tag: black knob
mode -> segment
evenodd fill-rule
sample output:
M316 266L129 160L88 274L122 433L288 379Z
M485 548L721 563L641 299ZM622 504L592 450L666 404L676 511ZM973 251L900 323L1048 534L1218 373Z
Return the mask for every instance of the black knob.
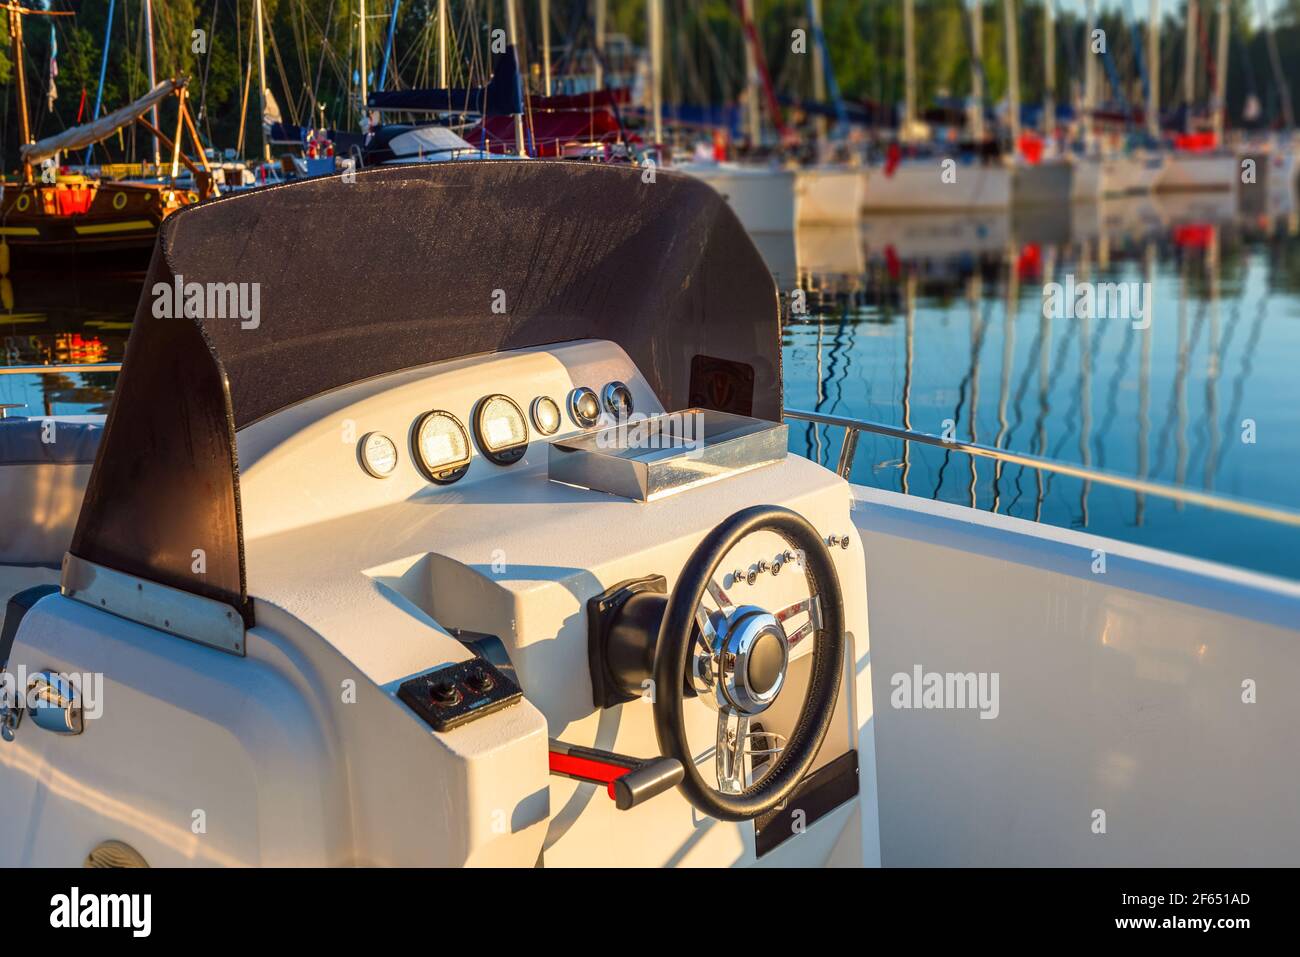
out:
M465 677L464 682L469 689L475 692L482 693L486 693L496 685L491 675L484 671L476 671L471 672Z
M454 683L447 681L440 681L430 685L430 696L434 705L440 707L449 707L458 704L462 699L461 693Z

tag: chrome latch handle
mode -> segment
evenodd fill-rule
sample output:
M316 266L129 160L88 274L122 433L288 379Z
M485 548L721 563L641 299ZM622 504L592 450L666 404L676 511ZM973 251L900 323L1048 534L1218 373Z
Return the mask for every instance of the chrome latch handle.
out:
M84 726L81 696L68 678L53 672L46 671L35 674L29 682L25 701L31 714L31 720L40 728L60 734L81 734Z

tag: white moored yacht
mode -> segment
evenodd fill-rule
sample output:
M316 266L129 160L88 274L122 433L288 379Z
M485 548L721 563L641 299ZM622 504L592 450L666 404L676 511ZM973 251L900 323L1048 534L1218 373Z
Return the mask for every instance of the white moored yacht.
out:
M847 435L837 471L788 452L787 422L811 416L783 410L778 292L736 217L712 190L686 176L596 165L506 161L383 168L256 191L185 209L165 222L103 431L48 419L0 422L3 524L5 706L0 714L0 859L7 865L77 865L89 859L153 865L623 865L1206 864L1295 863L1295 767L1286 745L1300 718L1300 585L1073 532L847 483L858 432L889 427L819 417ZM240 321L209 305L238 283L256 283L261 311ZM159 318L174 291L205 299L197 317ZM1258 682L1261 705L1243 703L1244 681Z

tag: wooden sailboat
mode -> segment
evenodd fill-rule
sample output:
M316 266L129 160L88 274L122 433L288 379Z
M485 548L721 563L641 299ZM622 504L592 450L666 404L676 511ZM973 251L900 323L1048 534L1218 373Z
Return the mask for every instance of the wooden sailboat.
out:
M12 42L22 159L21 179L0 188L0 239L13 266L28 271L68 269L70 259L78 270L139 271L147 266L161 221L173 211L204 198L213 185L202 149L197 147L198 163L191 161L180 149L186 131L198 145L198 133L186 104L185 80L165 80L135 102L111 114L37 142L31 142L22 54L22 17L29 15L64 15L60 13L23 8L11 0L6 5ZM61 173L56 163L59 154L84 149L134 122L140 124L173 153L169 182L102 181L85 175ZM177 127L171 139L145 117L173 94L177 99ZM179 189L174 184L182 165L193 175L197 190Z

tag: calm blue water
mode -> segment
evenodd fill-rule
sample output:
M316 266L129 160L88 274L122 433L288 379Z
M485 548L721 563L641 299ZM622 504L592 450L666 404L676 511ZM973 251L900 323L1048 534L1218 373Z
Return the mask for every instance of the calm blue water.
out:
M948 221L872 222L859 235L860 274L820 273L799 260L784 274L826 294L813 297L809 316L789 316L783 338L787 407L861 418L1010 450L1300 511L1300 241L1291 218L1219 216L1185 202L1172 214L1147 202L1108 206L1109 229L1083 224ZM1300 578L1300 529L913 443L905 460L903 441L863 433L854 462L851 481L1094 533L1292 578ZM1151 327L1141 331L1130 318L1044 318L1044 284L1067 276L1097 282L1151 282ZM832 466L839 458L842 430L791 422L792 448Z

